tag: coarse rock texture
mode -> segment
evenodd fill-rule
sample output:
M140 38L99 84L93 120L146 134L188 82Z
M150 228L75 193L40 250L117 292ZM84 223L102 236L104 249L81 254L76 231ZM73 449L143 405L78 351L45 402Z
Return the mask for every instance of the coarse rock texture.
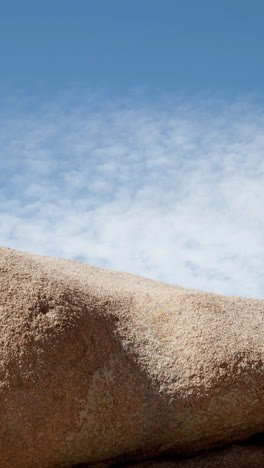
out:
M128 274L98 268L72 261L28 254L0 247L0 316L1 336L0 399L0 466L11 468L33 468L70 467L77 464L103 462L120 464L124 462L139 461L159 455L189 454L243 440L264 430L264 300L230 297L186 289Z

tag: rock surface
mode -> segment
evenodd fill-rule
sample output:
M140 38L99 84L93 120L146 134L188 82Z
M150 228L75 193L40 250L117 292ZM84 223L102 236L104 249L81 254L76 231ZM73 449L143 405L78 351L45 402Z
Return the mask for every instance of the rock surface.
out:
M69 467L81 463L141 461L158 455L187 454L240 441L264 430L264 300L229 297L186 289L128 274L98 268L72 261L33 255L0 247L0 325L1 329L0 406L0 466L11 468ZM192 467L192 460L188 460L186 467Z

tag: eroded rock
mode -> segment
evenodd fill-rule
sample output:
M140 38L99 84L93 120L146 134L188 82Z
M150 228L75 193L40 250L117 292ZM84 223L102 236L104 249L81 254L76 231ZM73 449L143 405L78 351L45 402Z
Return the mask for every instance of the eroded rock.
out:
M181 288L132 275L98 268L76 262L28 254L1 247L0 252L0 315L1 337L0 400L0 466L23 468L67 467L82 463L139 461L163 454L192 454L198 451L226 445L264 431L264 300L229 297Z

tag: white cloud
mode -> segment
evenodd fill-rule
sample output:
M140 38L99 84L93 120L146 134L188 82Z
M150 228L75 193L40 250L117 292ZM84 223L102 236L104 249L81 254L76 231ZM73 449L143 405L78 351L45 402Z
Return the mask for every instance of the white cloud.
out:
M264 203L264 139L263 135L264 113L258 108L245 103L227 104L208 101L202 104L172 103L165 109L163 105L113 104L67 109L58 104L34 114L27 112L0 116L1 129L0 196L0 244L35 253L81 259L92 264L134 273L187 287L227 294L264 297L264 242L263 238L264 222L262 214Z

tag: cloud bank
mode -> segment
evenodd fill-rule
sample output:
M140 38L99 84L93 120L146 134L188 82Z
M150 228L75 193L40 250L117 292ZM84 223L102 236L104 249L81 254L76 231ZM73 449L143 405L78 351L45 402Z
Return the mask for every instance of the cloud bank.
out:
M191 288L232 295L264 297L264 216L264 113L259 107L240 102L231 104L209 100L191 104L182 100L168 103L144 104L129 102L98 102L94 99L88 99L84 103L68 106L63 102L45 106L39 111L10 109L0 115L1 160L0 165L0 244L34 253L75 259L99 266L128 272Z

